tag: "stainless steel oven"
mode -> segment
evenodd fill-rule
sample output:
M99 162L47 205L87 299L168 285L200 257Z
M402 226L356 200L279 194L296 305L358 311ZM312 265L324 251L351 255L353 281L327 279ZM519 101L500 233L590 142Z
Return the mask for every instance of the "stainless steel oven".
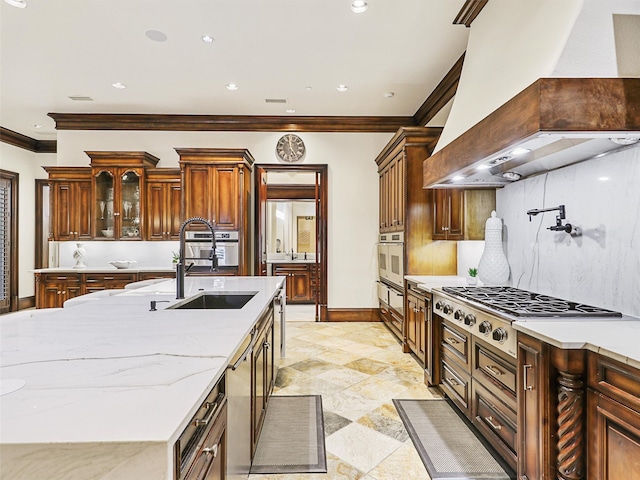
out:
M404 287L404 232L396 232L394 233L380 234L378 246L378 258L379 278L398 287L402 290Z
M218 266L238 266L239 262L239 245L238 241L239 237L238 231L215 231L216 247L215 254L218 260ZM210 259L212 254L211 232L198 231L186 231L188 241L187 245L188 251L186 257L193 258L201 258L204 260L195 260L195 266L207 266L211 265ZM193 240L203 240L201 242Z

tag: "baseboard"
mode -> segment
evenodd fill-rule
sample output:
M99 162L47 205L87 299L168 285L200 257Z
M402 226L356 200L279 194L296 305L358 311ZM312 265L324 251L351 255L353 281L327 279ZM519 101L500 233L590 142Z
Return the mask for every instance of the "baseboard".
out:
M29 308L34 308L35 306L35 296L31 296L29 297L19 298L18 301L18 310L21 310Z
M327 317L329 322L380 322L377 308L327 308Z

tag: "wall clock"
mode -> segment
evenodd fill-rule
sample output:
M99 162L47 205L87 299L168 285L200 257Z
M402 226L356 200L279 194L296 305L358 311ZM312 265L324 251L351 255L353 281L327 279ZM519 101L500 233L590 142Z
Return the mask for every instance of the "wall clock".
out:
M294 134L284 134L278 141L276 147L276 152L278 156L282 161L290 163L301 161L304 156L306 151L305 146L301 138Z

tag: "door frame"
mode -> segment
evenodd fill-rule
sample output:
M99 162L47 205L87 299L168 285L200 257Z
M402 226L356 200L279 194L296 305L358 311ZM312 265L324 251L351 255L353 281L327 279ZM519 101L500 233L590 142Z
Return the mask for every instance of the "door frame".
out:
M6 304L0 305L0 313L6 313L18 310L18 267L18 250L19 246L18 237L18 217L18 200L19 174L15 172L0 169L0 178L9 182L10 190L9 207L10 219L9 223L10 235L9 241L11 245L8 256L9 266L8 291L8 296Z
M255 228L257 239L255 243L255 269L256 275L261 276L267 275L265 246L266 242L266 205L268 198L266 176L269 172L306 173L316 173L316 185L314 189L314 197L309 197L316 200L316 240L317 244L316 253L317 278L318 286L316 298L316 321L328 321L327 303L328 281L327 269L328 259L328 164L294 165L267 164L255 164ZM278 198L284 200L299 200L305 194L293 186L288 187L282 186L278 190Z

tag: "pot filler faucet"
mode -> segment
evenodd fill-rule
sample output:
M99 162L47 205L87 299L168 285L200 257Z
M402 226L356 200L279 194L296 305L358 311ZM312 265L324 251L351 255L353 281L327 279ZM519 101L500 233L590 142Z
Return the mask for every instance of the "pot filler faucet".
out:
M194 223L200 223L206 225L211 232L212 252L210 259L211 261L211 271L214 271L218 267L217 263L215 233L213 224L207 220L201 217L195 217L185 220L180 228L179 235L180 246L179 249L179 260L176 267L176 299L184 299L184 279L185 275L194 264L190 264L185 270L185 245L186 247L185 233L186 227Z
M560 204L560 206L551 208L543 209L533 209L526 212L529 217L530 222L532 217L544 212L555 211L559 211L559 213L556 217L556 225L546 228L552 231L563 231L567 233L571 233L573 228L571 224L568 223L563 226L562 221L566 219L565 206Z

